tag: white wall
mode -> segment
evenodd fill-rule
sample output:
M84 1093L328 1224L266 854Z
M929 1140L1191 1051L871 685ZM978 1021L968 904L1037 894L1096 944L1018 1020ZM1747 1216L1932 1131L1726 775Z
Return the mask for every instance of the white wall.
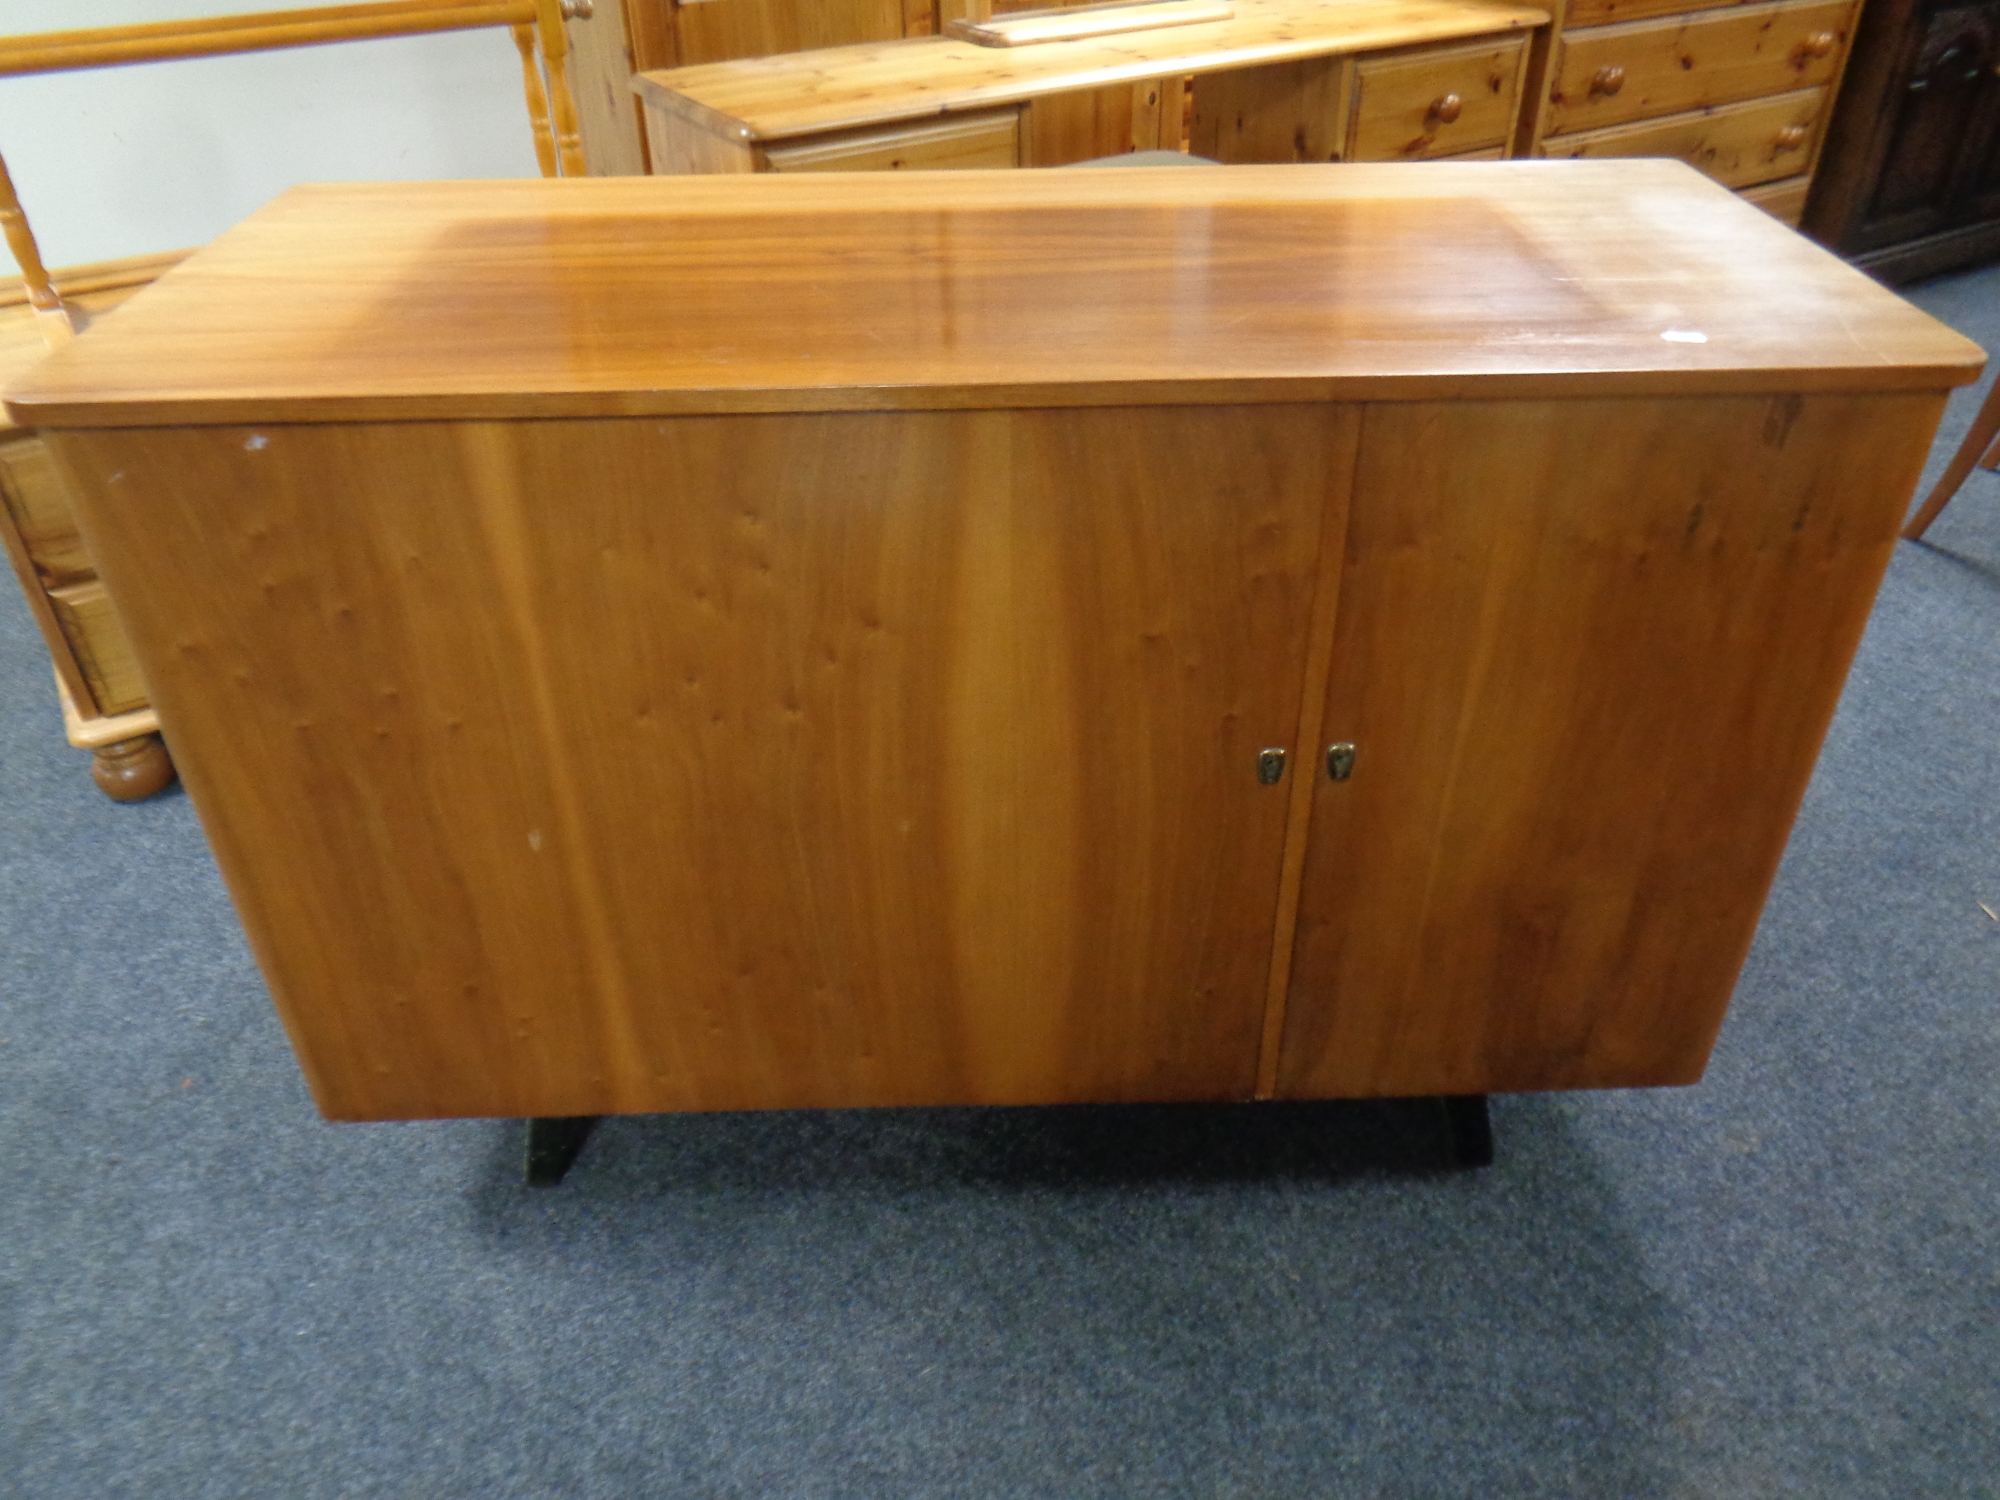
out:
M0 146L48 265L56 267L194 245L208 240L294 182L538 175L516 49L505 27L474 31L0 80ZM0 0L0 35L301 7L274 0Z

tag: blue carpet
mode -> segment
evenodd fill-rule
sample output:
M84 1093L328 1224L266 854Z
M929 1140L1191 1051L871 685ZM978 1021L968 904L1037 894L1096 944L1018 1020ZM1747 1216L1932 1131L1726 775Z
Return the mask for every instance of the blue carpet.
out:
M1900 547L1706 1081L1686 1090L1497 1099L1498 1165L1480 1175L1444 1172L1412 1106L885 1112L609 1120L559 1192L519 1188L519 1126L492 1121L332 1127L311 1106L184 795L114 807L63 743L44 656L16 592L0 588L0 1496L59 1497L1444 1496L2000 1496L2000 926L1978 903L2000 909L2000 478L1979 473L1923 545ZM1917 301L2000 349L2000 268L1923 288ZM1933 473L1979 404L1978 389L1955 398Z

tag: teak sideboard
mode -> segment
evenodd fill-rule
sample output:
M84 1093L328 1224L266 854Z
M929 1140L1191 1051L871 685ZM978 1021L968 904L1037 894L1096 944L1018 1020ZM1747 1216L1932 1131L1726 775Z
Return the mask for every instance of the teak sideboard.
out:
M1686 1083L1701 1073L1948 390L1977 376L1981 351L1697 174L1671 162L1572 163L327 186L295 190L193 257L8 393L14 416L46 433L320 1108L347 1119L812 1106L1328 1097Z

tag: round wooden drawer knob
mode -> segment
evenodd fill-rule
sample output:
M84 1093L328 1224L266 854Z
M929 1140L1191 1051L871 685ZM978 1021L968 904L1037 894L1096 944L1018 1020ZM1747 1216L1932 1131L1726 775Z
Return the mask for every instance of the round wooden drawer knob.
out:
M1625 82L1625 71L1622 66L1611 65L1600 68L1593 76L1588 89L1592 95L1613 96L1620 92Z
M1837 34L1829 32L1821 32L1812 35L1801 44L1800 51L1806 59L1812 60L1823 59L1832 55L1838 44Z
M1461 116L1463 104L1462 97L1453 91L1433 101L1429 107L1428 116L1443 124L1455 123Z
M1782 128L1777 137L1777 144L1780 150L1794 150L1804 147L1809 137L1809 129L1806 125L1793 124Z

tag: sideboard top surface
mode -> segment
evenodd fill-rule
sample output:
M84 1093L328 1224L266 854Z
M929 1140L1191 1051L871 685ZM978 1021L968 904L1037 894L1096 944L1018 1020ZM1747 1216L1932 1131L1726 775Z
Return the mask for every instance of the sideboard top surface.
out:
M294 189L197 254L28 374L6 397L16 419L42 427L1250 402L1934 389L1971 382L1984 361L1977 347L1691 169L1673 161L1587 161L322 185Z
M855 125L1018 102L1050 90L1098 87L1170 73L1195 74L1325 55L1354 53L1534 28L1549 22L1549 10L1488 0L1234 0L1232 18L1072 41L996 49L946 37L913 38L682 67L637 75L632 88L652 105L734 138L772 140Z

